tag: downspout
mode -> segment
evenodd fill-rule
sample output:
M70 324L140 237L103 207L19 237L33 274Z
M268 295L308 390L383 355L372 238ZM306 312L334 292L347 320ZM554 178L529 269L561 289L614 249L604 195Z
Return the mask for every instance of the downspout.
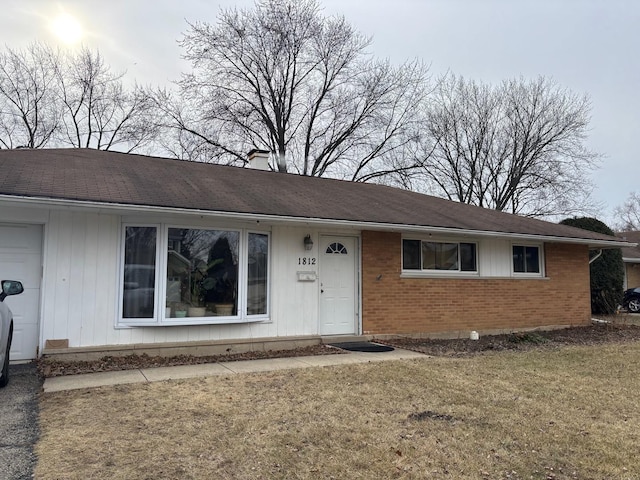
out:
M603 251L602 249L599 249L597 254L592 258L589 261L589 265L590 265L602 255Z

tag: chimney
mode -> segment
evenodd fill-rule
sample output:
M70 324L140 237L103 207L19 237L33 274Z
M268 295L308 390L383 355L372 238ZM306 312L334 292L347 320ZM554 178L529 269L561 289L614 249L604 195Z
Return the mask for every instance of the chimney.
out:
M268 171L269 167L268 161L270 152L268 150L252 149L248 154L248 160L250 168L259 170L263 170Z

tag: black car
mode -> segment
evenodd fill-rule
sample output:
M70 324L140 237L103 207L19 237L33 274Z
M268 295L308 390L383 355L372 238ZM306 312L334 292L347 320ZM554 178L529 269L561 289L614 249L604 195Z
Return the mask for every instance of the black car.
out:
M640 286L635 288L626 290L624 293L623 301L623 305L629 312L636 313L640 313Z

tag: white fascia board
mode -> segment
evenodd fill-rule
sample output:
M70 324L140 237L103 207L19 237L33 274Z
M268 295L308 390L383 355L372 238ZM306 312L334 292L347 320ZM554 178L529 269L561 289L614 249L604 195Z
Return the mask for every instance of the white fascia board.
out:
M343 227L361 230L376 230L430 234L443 234L463 236L499 238L542 242L565 243L588 245L590 249L601 249L634 247L638 244L622 241L606 241L578 238L491 231L474 230L445 227L412 225L318 218L243 213L182 208L86 201L40 197L15 196L0 194L0 200L7 200L15 203L46 207L77 209L97 210L102 213L121 214L136 212L137 213L176 214L206 217L225 218L237 220L269 222L276 224L298 224L322 226Z

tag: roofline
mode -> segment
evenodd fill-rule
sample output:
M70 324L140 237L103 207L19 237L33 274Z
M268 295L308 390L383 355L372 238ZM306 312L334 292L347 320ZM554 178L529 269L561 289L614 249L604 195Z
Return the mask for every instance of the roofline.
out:
M178 207L169 207L77 200L0 194L0 200L7 200L19 203L40 205L46 203L64 207L92 207L110 210L121 210L170 214L184 214L238 219L287 223L303 223L319 225L344 226L353 228L423 233L437 233L526 240L588 245L589 249L634 247L638 244L621 241L603 241L590 239L504 232L461 229L445 227L369 222L324 218L285 216L277 215L193 209Z

